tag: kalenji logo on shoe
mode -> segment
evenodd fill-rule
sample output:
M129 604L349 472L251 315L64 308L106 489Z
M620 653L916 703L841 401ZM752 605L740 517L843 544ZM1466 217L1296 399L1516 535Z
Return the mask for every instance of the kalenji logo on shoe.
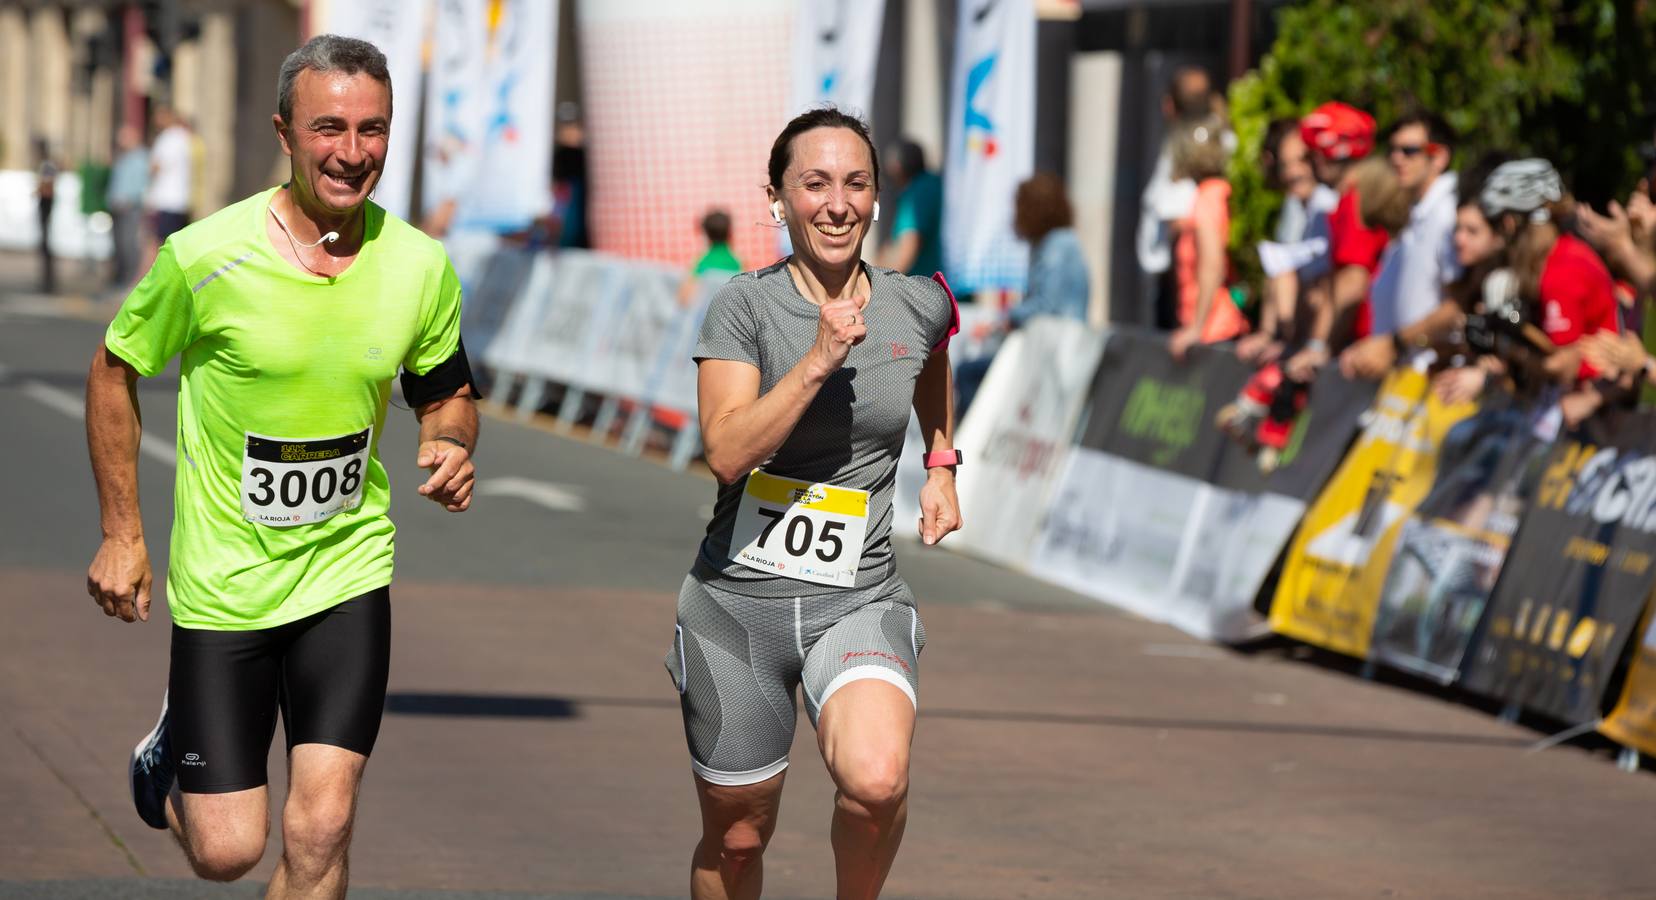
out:
M909 665L901 658L893 654L875 650L867 650L863 651L849 651L844 654L841 659L842 664L859 657L878 657L896 663L906 672L911 671Z
M891 342L893 360L907 357L910 353L909 347L905 343L897 342Z
M182 765L204 767L205 763L197 753L188 753L183 756Z

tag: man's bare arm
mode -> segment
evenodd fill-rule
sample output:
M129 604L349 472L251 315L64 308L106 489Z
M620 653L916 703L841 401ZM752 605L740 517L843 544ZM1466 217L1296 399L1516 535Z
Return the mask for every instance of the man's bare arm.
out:
M102 542L88 572L88 591L106 614L128 621L148 618L152 577L140 512L137 473L138 450L141 437L141 417L136 392L137 371L100 343L88 373L86 400L86 423L89 452L99 501Z

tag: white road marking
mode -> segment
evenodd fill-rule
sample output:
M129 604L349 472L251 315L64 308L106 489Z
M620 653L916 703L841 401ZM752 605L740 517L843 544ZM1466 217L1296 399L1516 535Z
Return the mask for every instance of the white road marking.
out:
M26 380L19 387L21 392L48 407L78 421L84 421L84 398L40 381ZM175 447L152 433L143 432L140 442L140 451L163 464L176 467L177 461ZM5 371L0 369L0 377L4 377Z
M585 499L568 486L512 476L481 479L475 491L482 495L516 497L556 511L571 512L582 512L587 506Z

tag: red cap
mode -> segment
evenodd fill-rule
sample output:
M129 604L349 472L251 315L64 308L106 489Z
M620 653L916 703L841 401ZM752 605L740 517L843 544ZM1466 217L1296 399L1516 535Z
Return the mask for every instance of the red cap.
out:
M1327 160L1339 161L1365 157L1373 150L1376 128L1374 117L1363 111L1341 102L1327 102L1300 120L1300 135L1307 146Z

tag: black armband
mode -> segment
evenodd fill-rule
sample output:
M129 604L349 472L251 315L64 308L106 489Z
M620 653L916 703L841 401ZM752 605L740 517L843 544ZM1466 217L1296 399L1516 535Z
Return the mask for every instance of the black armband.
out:
M462 341L458 342L456 352L421 376L404 369L399 377L405 401L412 407L417 407L436 401L450 399L463 387L470 385L472 400L482 400L482 394L474 379Z

